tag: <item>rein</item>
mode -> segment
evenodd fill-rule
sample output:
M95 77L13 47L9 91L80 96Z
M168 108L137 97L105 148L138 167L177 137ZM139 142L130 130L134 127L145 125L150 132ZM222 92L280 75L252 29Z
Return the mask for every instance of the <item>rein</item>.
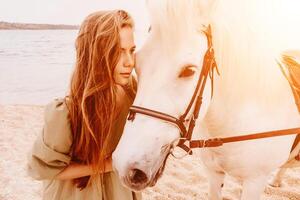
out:
M267 138L274 137L289 135L300 134L300 128L294 128L290 129L287 129L271 131L264 132L238 136L229 137L221 138L216 138L204 140L189 140L189 144L190 148L197 148L212 147L216 147L221 146L226 143L230 143L234 142L245 141L250 140Z
M287 129L256 133L246 135L229 137L221 138L215 138L204 140L191 140L196 121L198 118L202 103L204 89L207 81L207 77L210 77L212 86L212 90L211 94L213 94L213 84L214 68L219 73L216 63L212 42L211 27L210 24L204 32L207 38L207 42L208 48L205 54L203 63L200 75L197 84L196 88L192 97L184 113L178 118L165 113L150 109L138 106L132 105L129 110L128 120L133 122L136 116L136 113L159 119L170 123L176 126L180 131L181 137L177 145L189 154L192 155L192 149L196 148L217 147L227 143L257 139L265 138L282 136L287 135L300 134L300 128ZM194 104L194 109L189 120L187 117ZM189 122L187 127L185 124Z

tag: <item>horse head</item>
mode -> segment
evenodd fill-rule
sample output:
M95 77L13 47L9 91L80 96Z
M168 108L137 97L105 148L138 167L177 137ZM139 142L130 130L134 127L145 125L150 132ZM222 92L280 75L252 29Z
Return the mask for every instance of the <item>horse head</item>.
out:
M208 14L206 12L211 5L207 3L209 1L192 1L170 0L164 1L159 0L155 1L147 1L151 18L151 30L148 39L137 55L136 71L138 76L138 88L135 100L133 104L135 107L153 110L164 114L178 120L185 113L194 95L202 69L204 58L208 48L207 31L208 26L207 21ZM180 137L181 130L176 124L169 121L136 112L134 118L129 116L130 120L126 123L123 134L116 150L113 155L114 166L125 185L134 190L141 190L148 186L153 186L161 175L165 166L165 162L175 142ZM210 84L208 83L204 94L205 102L209 102ZM187 112L183 120L184 125L192 118L192 112ZM204 104L201 111L204 114L208 105ZM190 105L193 109L194 104Z

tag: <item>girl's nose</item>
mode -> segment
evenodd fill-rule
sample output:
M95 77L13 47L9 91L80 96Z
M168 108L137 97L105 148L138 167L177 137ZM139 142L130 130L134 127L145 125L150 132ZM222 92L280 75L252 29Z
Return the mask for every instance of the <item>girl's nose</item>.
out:
M125 59L124 60L124 66L127 67L133 67L134 65L134 55L128 54L127 54Z

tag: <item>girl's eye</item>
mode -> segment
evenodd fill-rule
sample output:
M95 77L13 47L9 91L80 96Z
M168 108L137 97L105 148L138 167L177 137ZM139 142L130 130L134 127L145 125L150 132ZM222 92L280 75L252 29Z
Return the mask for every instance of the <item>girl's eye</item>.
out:
M135 48L133 49L131 49L130 52L132 54L136 53L135 52Z
M195 73L197 69L197 67L192 65L188 66L185 66L181 71L178 77L180 78L189 77L195 74Z

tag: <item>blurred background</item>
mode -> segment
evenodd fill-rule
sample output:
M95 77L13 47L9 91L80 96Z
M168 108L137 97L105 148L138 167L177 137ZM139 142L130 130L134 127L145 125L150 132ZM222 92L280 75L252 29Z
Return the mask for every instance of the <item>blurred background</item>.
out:
M45 105L54 98L65 96L69 85L70 76L74 67L75 57L75 41L79 26L85 17L94 11L112 9L123 9L129 12L135 20L135 36L137 48L141 46L147 36L147 32L149 25L146 9L145 1L141 0L55 0L48 1L42 0L28 0L24 1L14 0L0 0L0 104L4 105L9 104ZM42 30L29 30L27 24L52 24L75 25L78 27L68 29L63 26L57 29L43 27ZM16 29L16 25L10 23L20 23Z

